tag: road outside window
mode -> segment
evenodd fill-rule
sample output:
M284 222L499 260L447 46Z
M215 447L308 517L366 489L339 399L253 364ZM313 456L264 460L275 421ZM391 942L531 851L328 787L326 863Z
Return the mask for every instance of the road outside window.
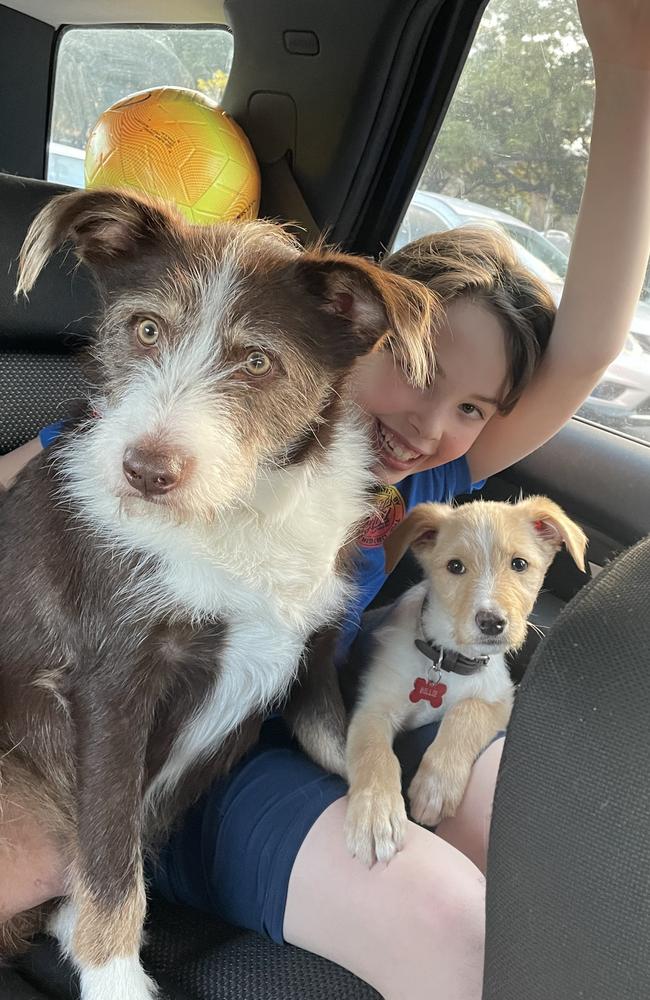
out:
M586 173L594 91L593 68L574 0L492 0L483 18L444 123L394 244L395 248L431 232L477 222L502 227L510 235L523 262L545 280L557 302L562 293L567 261ZM650 443L650 266L625 346L578 414L605 427Z

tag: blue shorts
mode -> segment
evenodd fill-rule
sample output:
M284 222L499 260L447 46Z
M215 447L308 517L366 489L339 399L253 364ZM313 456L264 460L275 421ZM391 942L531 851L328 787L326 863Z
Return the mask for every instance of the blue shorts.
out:
M283 944L283 922L289 879L297 853L313 823L331 803L346 794L347 786L341 778L324 771L301 752L280 718L266 721L258 744L225 778L216 782L183 820L183 824L163 849L149 875L154 888L169 900L207 911L230 923L255 930Z
M216 782L190 811L148 872L150 885L168 900L206 911L230 923L260 932L278 943L283 943L284 914L290 876L296 856L312 825L331 803L347 794L347 784L339 777L325 772L301 752L281 719L271 719L264 725L259 743L226 778ZM410 783L421 758L437 733L437 723L398 736L394 748L402 763L404 788Z
M148 883L168 900L208 912L232 924L254 930L282 944L284 915L290 876L299 849L314 822L333 802L347 794L347 784L339 777L325 772L302 752L279 717L266 721L258 743L226 777L214 783L188 814L148 871ZM398 735L393 746L401 764L403 789L408 788L423 755L435 737L439 722ZM372 629L364 630L355 645L358 664L366 660ZM378 617L372 614L371 625L377 625Z

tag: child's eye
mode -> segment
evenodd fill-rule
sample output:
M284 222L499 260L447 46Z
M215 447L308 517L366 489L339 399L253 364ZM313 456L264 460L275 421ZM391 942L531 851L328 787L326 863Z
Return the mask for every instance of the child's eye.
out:
M475 404L467 403L461 403L459 409L465 414L471 416L475 416L480 419L484 419L484 414Z

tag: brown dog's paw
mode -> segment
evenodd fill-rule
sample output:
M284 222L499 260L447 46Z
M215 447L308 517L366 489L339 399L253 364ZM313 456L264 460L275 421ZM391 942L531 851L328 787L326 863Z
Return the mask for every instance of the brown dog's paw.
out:
M456 761L452 764L444 757L430 750L424 757L408 789L411 816L419 824L429 827L434 827L443 819L455 815L465 793L469 777L469 768L463 763Z
M399 790L393 792L364 790L356 792L352 791L349 795L344 829L348 850L367 867L372 867L375 861L387 863L404 845L407 823L407 817L403 799Z

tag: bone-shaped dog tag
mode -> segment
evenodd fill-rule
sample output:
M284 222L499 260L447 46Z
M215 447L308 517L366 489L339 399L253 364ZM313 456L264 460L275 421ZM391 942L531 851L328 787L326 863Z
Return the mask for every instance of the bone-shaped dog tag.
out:
M417 703L422 700L428 701L433 708L437 708L441 706L443 697L447 690L447 686L439 681L435 683L429 680L420 677L415 680L413 688L409 695L409 700L413 703Z

